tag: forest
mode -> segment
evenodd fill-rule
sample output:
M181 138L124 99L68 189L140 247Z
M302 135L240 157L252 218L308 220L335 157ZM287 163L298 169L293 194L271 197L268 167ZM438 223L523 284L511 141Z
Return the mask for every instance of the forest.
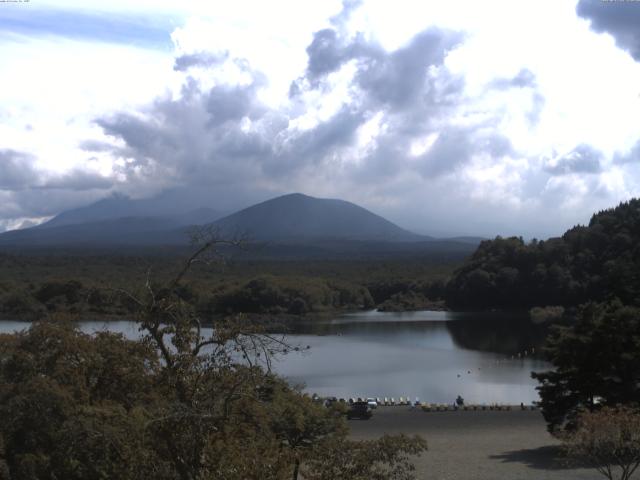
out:
M501 238L483 241L475 252L460 268L456 270L447 284L445 298L448 306L459 309L485 309L490 308L519 309L548 305L575 306L590 301L603 301L616 298L628 305L640 305L640 199L633 199L617 206L594 214L587 226L577 226L566 231L561 237L525 242L521 237Z
M183 299L193 303L202 316L222 316L235 313L264 314L280 316L323 315L339 312L375 308L398 310L412 310L429 307L440 308L446 279L458 264L434 259L397 259L345 261L297 261L236 260L217 257L213 262L194 266L192 276L179 288ZM109 318L130 317L134 309L126 295L120 294L123 289L141 289L148 279L153 283L163 283L180 263L184 255L78 254L0 254L0 317L29 320L56 313L79 315L85 318Z

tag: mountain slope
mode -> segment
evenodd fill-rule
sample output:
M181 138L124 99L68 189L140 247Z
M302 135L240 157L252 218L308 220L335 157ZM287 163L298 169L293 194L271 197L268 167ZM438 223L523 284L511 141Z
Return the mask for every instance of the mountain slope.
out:
M105 247L167 245L186 245L188 240L185 227L170 218L160 217L127 217L123 218L103 220L98 222L90 222L49 227L45 228L33 228L6 232L0 235L0 246L41 247Z
M183 225L202 224L211 222L223 216L221 212L209 208L205 208L189 199L180 199L180 192L171 191L151 198L139 199L132 199L123 195L113 195L87 206L81 207L63 212L35 228L39 229L59 227L69 225L99 222L105 220L114 220L127 217L163 218L170 218L171 222Z
M418 235L403 229L383 218L350 202L332 199L320 199L296 193L275 198L255 205L223 218L213 223L224 234L247 234L251 239L273 241L308 241L324 239L333 239L367 241L402 242L423 241L431 238Z

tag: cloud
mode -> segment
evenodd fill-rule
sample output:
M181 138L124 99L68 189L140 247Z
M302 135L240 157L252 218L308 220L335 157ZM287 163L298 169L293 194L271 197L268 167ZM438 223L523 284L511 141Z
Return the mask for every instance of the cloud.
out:
M174 60L174 71L186 71L190 68L197 67L207 68L224 62L228 58L229 54L227 51L221 53L199 52L181 55Z
M180 95L160 98L137 114L121 113L95 119L104 134L116 140L110 154L121 159L118 172L131 181L142 178L160 185L169 178L177 184L242 184L246 190L257 184L285 185L313 174L310 169L318 171L339 167L347 176L356 177L363 167L368 170L367 176L374 182L377 170L388 171L390 165L401 162L408 157L407 143L414 138L437 132L446 115L456 106L456 99L464 85L461 79L450 75L443 64L448 51L461 41L460 33L429 29L416 35L406 46L390 52L359 35L347 40L343 32L331 28L318 31L307 49L309 57L305 75L296 81L297 95L290 108L273 109L260 100L261 89L266 85L264 75L244 63L244 73L251 77L240 82L220 82L208 87L187 75ZM507 150L493 147L499 143L497 135L488 140L471 127L457 130L456 139L445 147L446 138L454 133L444 132L431 155L426 155L417 170L439 175L451 171L477 153L504 155ZM352 92L352 98L343 98L333 113L321 119L315 118L307 97L332 88L330 75L340 70L353 60L357 67L346 80L346 89ZM377 111L386 124L384 132L376 132L375 140L361 160L361 166L352 165L359 132ZM241 60L228 57L207 65L211 72ZM106 144L86 142L82 145L89 150L105 151ZM382 158L384 151L400 154L394 158ZM312 119L312 126L302 126L301 118Z
M56 174L52 174L36 168L37 159L33 154L7 149L0 149L0 156L0 231L9 228L20 228L30 222L38 222L53 214L59 213L62 209L77 205L77 202L93 200L97 198L96 191L107 191L114 186L114 179L77 168L69 172Z
M0 190L14 191L23 189L35 183L39 176L33 165L35 161L35 157L27 153L3 148L0 152L0 185Z
M631 149L625 153L617 152L614 156L614 163L619 165L628 164L640 164L640 139L631 147Z
M617 45L621 48L628 51L636 61L640 61L640 31L637 26L640 25L640 7L636 1L624 1L580 0L577 5L576 10L578 15L591 20L591 28L597 32L606 32L612 35L615 39Z
M504 90L512 88L535 88L537 85L535 74L528 69L524 68L518 72L518 74L511 78L498 78L490 82L490 87L500 90Z
M46 180L43 185L39 188L55 190L81 191L92 190L110 190L114 185L114 179L112 178L103 176L94 172L85 171L80 169L75 169L62 175L57 175Z
M546 103L544 96L540 92L536 76L532 71L526 68L522 68L516 75L510 78L506 78L502 77L493 79L488 85L488 89L494 89L500 91L508 91L514 89L526 89L531 92L531 109L525 114L530 126L536 125L539 121L543 109Z
M512 146L507 138L494 132L488 132L473 128L449 128L440 133L430 149L417 159L421 164L421 174L431 178L454 171L469 162L473 156L485 154L492 158L500 158L514 153Z
M401 108L418 99L419 94L425 94L429 76L429 67L441 65L448 52L461 42L464 37L460 33L431 28L419 33L412 38L408 45L388 53L377 43L365 40L362 35L357 35L353 38L345 38L343 34L335 29L330 28L321 30L315 33L312 42L307 49L308 61L305 77L298 79L293 89L296 93L301 91L305 82L312 88L318 88L319 82L348 62L356 60L355 84L368 95L370 101L375 101L392 108Z
M604 157L600 151L587 144L581 144L568 153L550 160L545 166L545 170L552 175L557 176L579 173L588 174L595 174L602 171L602 167L601 163Z

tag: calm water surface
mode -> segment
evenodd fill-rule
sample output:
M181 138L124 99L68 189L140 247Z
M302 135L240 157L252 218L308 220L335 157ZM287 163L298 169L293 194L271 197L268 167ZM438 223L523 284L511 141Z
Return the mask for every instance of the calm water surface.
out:
M530 378L530 372L548 369L549 365L531 355L532 348L538 348L546 332L517 316L500 314L462 314L425 311L408 313L366 312L339 316L330 320L299 325L288 338L290 342L310 349L301 353L290 354L276 359L274 369L292 382L306 385L306 390L322 395L342 397L365 396L391 397L408 396L429 402L450 403L460 394L467 402L527 404L538 399L535 381ZM110 322L88 321L81 323L81 329L88 333L107 329L123 333L130 339L139 336L136 324L125 321ZM24 322L0 321L0 332L16 331L28 327Z

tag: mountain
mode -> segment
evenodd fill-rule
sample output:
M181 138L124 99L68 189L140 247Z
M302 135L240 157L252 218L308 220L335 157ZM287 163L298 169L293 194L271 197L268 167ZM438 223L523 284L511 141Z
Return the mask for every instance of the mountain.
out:
M451 260L460 259L471 253L477 244L470 239L437 239L412 233L361 207L347 201L332 199L320 199L296 193L282 196L257 204L222 218L214 210L203 208L184 211L178 200L162 209L163 202L157 199L135 200L121 196L110 197L88 206L64 212L41 226L0 234L0 248L16 249L33 248L48 251L52 248L61 249L108 249L162 247L187 247L189 243L189 228L198 225L211 227L223 236L246 235L253 244L249 251L236 254L248 258L292 259L319 258L376 258L402 256L429 255Z
M296 193L278 197L252 206L212 223L225 235L245 234L252 239L266 241L304 242L335 239L354 241L397 242L414 242L428 240L432 237L421 236L403 229L383 218L357 205L346 201L334 199L320 199Z
M197 204L181 199L177 192L170 191L151 198L139 199L132 199L123 195L116 194L96 202L90 205L70 210L61 213L50 220L34 228L41 229L111 220L128 217L147 217L168 218L172 222L181 225L202 224L211 222L225 215L210 208L204 208Z
M125 217L123 218L57 226L42 228L35 227L28 229L9 231L0 235L0 246L41 247L66 247L79 248L160 245L184 245L187 241L184 226L169 217Z

